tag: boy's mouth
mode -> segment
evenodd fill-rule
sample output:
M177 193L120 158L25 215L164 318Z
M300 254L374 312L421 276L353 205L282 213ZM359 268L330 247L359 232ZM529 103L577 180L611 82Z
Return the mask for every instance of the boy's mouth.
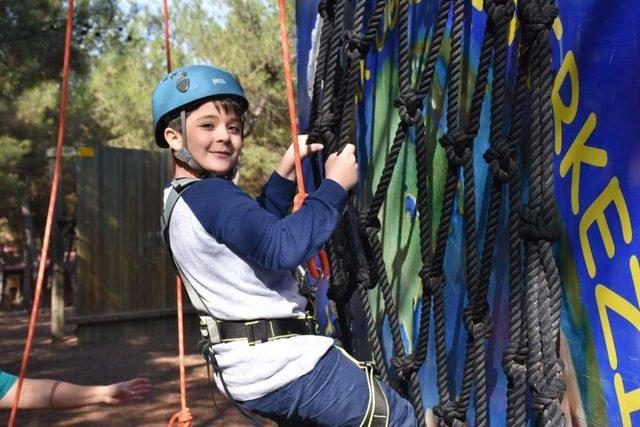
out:
M231 154L231 153L224 151L213 151L211 153L217 156L230 156Z

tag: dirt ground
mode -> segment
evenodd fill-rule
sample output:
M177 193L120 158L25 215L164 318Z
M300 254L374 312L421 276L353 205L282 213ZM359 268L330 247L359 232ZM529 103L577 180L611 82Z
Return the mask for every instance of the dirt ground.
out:
M155 388L144 402L117 406L101 405L63 411L19 411L16 425L21 426L163 426L180 407L177 343L149 336L132 337L117 343L101 345L79 345L73 333L73 326L69 326L69 333L62 342L52 344L49 333L49 316L45 311L40 316L27 371L29 377L61 379L82 384L105 384L142 376L150 379ZM206 369L203 358L195 352L196 344L195 339L192 335L185 344L187 380L187 401L194 417L194 426L251 426L222 394L215 390L215 399L219 412L215 408L210 397ZM28 314L23 311L0 311L0 369L16 374L19 372L21 359L28 328ZM0 425L7 425L9 416L9 411L1 411L0 416Z

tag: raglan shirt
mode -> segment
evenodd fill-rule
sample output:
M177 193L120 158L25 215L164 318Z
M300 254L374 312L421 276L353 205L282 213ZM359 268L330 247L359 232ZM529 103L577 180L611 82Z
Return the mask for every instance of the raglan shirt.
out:
M326 179L317 190L309 195L301 208L294 213L288 214L296 184L274 172L256 201L230 181L219 178L209 178L196 182L186 189L176 204L170 221L169 238L175 261L211 314L220 320L243 320L298 317L305 314L306 299L300 295L291 271L317 253L333 233L346 202L347 195L344 189L334 181ZM249 346L245 340L214 345L217 361L230 394L239 401L256 399L280 388L312 370L318 361L333 344L332 339L323 336L303 335ZM214 379L222 391L220 379L217 374ZM165 202L170 191L168 187L165 191Z

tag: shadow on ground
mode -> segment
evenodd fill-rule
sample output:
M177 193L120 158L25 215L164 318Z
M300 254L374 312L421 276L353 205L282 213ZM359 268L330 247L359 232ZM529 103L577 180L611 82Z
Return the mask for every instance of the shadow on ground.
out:
M39 321L27 370L29 377L61 379L82 384L106 384L140 376L149 378L155 388L143 403L113 406L101 405L63 411L22 411L18 413L17 426L163 426L180 407L177 347L175 335L169 337L147 336L130 337L115 343L107 343L100 345L78 344L71 327L63 342L53 343L49 337L49 317L47 313L39 315ZM252 426L214 386L214 394L220 413L214 407L210 394L206 369L202 357L195 352L197 337L190 332L185 343L186 352L187 392L188 404L195 418L194 426ZM0 311L0 351L2 355L0 369L18 374L28 326L28 314L22 311ZM0 425L7 425L9 416L9 411L1 411L0 416ZM264 423L269 426L276 426L271 423Z

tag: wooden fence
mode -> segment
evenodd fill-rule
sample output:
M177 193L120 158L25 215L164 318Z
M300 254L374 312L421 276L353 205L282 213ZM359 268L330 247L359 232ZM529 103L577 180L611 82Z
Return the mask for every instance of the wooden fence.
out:
M175 330L175 275L169 258L160 238L160 218L163 189L170 179L170 166L168 153L101 147L103 148L78 150L77 165L77 226L78 278L75 298L79 340L86 341L117 339L133 331L149 333L158 332L164 333Z

